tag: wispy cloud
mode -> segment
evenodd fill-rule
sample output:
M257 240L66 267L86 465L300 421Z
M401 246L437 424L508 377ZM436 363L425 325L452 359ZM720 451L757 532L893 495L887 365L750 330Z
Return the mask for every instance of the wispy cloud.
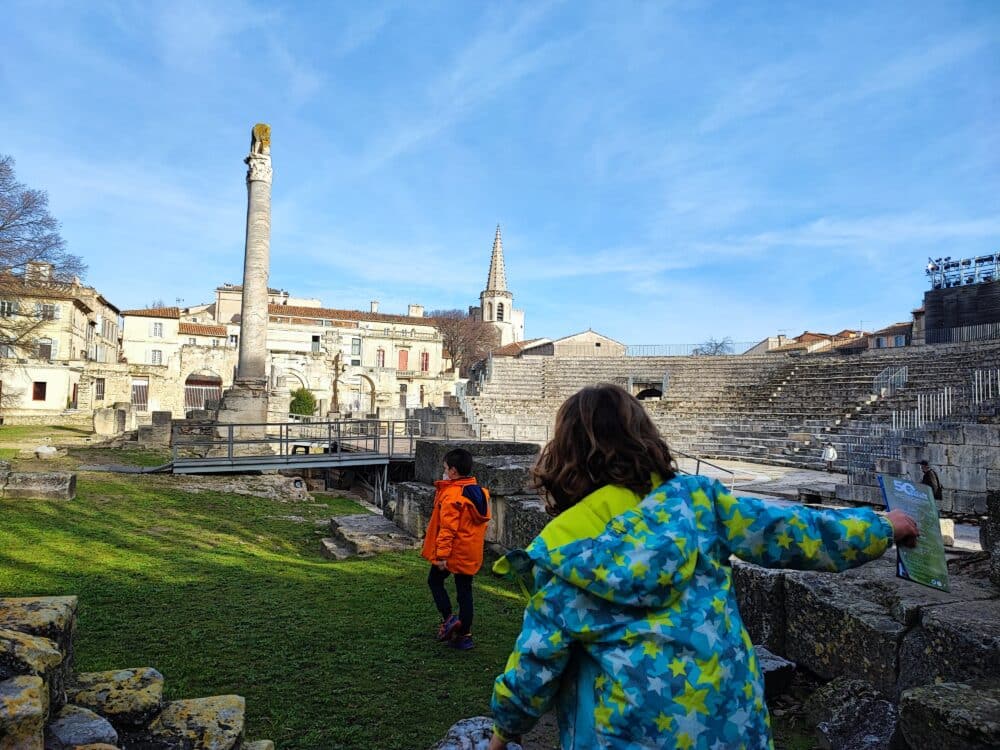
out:
M359 171L364 174L371 173L456 124L464 117L522 79L558 61L568 50L567 40L549 40L533 43L531 37L555 3L543 3L526 7L506 28L498 29L491 27L479 33L456 54L450 68L432 80L413 105L400 111L405 117L403 122L376 137L360 159Z

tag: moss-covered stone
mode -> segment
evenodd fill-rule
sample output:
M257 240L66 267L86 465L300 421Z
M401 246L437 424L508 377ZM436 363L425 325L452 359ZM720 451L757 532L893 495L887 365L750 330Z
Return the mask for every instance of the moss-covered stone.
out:
M245 704L243 696L226 695L195 699L174 701L169 703L151 724L148 731L149 747L159 750L233 750L239 747L243 737Z
M275 746L273 742L269 740L261 740L247 743L242 746L242 750L275 750Z
M63 660L63 656L53 641L14 630L0 629L0 680L23 675L37 676L46 681Z
M871 582L829 574L803 573L785 578L786 646L784 656L825 679L843 676L869 681L884 694L890 696L895 694L898 664L896 656L907 627L893 619L889 604L871 600Z
M144 667L100 672L82 673L76 676L75 682L67 691L68 700L73 704L87 708L107 718L116 728L143 727L159 712L163 704L163 675L153 668Z
M933 748L937 750L991 750L1000 747L1000 681L958 682L924 686L905 691L902 695L900 705L902 731L908 743L915 748Z
M74 595L52 597L0 598L0 628L16 631L52 640L62 654L62 660L57 669L53 670L48 680L54 710L58 710L65 702L65 686L71 676L73 667L73 639L75 631L78 600Z
M6 750L44 750L44 724L47 717L48 701L48 694L41 679L36 676L19 676L0 682L0 746Z
M920 625L909 632L903 642L899 658L899 690L941 682L962 682L969 680L992 678L1000 674L1000 600L959 602L939 607L930 607L922 610Z

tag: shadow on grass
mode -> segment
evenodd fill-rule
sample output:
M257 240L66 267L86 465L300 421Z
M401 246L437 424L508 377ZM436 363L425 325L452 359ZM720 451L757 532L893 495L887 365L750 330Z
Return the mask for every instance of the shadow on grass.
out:
M81 474L77 501L62 503L0 501L0 591L5 595L75 594L81 596L76 668L81 671L151 665L164 672L170 699L233 692L247 697L248 737L272 737L281 748L422 748L431 745L458 718L487 712L492 680L501 668L520 625L522 606L517 597L498 581L480 576L477 588L476 651L464 653L447 650L431 638L437 619L426 588L426 563L414 552L332 563L318 557L318 541L322 531L315 523L284 520L282 515L308 515L309 506L215 493L187 494L157 477L109 477ZM318 520L345 508L343 500L326 510L310 508Z

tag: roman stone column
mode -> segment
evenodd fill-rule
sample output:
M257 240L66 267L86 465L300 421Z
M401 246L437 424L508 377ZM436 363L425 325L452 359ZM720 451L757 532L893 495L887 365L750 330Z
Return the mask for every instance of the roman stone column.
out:
M258 124L253 127L250 153L245 160L248 167L246 180L248 195L239 351L236 381L248 385L262 385L266 383L266 344L268 313L268 291L272 169L270 153L270 127L265 124Z

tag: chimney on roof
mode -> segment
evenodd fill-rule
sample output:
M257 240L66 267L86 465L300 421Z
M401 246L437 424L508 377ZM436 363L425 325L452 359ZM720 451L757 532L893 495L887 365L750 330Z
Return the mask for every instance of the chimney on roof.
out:
M372 300L370 303L370 313L379 313L379 300Z
M47 281L51 279L53 268L51 263L36 261L27 262L25 273L25 281Z
M416 317L420 318L424 317L424 309L423 305L415 304L410 304L408 307L408 317Z

